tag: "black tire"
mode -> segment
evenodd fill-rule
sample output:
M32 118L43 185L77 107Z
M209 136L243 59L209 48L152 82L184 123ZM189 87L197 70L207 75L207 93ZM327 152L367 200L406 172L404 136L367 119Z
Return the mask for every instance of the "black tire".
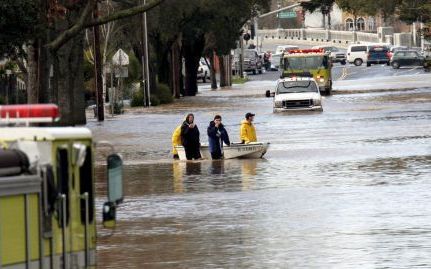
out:
M363 62L363 60L359 58L354 60L354 65L357 66L361 66Z
M325 90L325 94L326 96L330 96L332 91L332 81L331 79L329 87L326 87Z
M397 62L392 62L392 64L391 64L394 70L395 69L399 69L400 68L400 64Z
M367 68L368 67L372 66L370 65L372 64L367 62L366 66L367 64Z

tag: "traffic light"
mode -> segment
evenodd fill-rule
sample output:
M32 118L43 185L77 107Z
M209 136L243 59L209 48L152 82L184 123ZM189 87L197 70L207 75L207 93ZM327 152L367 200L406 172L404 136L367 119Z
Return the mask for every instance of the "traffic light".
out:
M255 27L253 23L250 28L251 38L252 39L254 40L255 34Z

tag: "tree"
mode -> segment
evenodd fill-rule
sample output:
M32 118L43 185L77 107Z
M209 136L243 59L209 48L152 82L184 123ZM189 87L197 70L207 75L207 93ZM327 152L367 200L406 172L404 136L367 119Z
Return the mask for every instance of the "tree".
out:
M328 16L328 28L331 29L331 16L330 14L335 3L335 0L312 0L309 2L303 2L301 3L301 7L305 10L311 13L316 12L314 11L319 10L321 12L323 17L323 21L325 21L325 16ZM324 24L324 28L326 28L325 26Z
M29 43L35 37L34 34L37 30L39 21L39 6L37 1L27 0L2 0L0 4L0 12L1 16L0 23L0 57L6 56L7 57L21 56L25 54L23 46Z
M405 22L410 24L416 22L420 22L425 24L424 30L421 34L427 40L431 40L431 31L430 33L431 25L431 4L429 0L401 0L398 7L401 20Z
M44 65L43 69L47 70L52 63L53 69L52 88L48 89L49 72L42 72L44 75L44 80L40 83L42 92L39 98L40 102L51 102L58 103L60 107L62 117L61 124L66 125L84 124L86 122L85 113L83 74L84 29L90 27L101 25L117 20L133 16L149 10L160 4L163 0L154 0L145 5L136 5L127 9L118 10L112 13L96 18L92 17L96 7L96 0L70 2L70 1L63 0L61 1L52 1L55 8L64 12L52 20L50 28L46 30L52 38L41 44L40 49L45 50ZM52 9L53 5L48 8Z
M429 23L431 22L431 4L429 0L401 0L399 4L400 19L408 23L418 22Z
M229 53L236 45L236 41L241 33L241 29L246 22L256 14L258 10L268 8L270 0L241 0L237 1L221 0L191 0L187 1L171 0L163 3L149 14L149 33L153 47L157 55L158 81L169 82L175 95L179 98L179 93L176 89L181 83L181 74L182 58L184 58L185 74L185 95L195 95L197 90L197 81L196 74L200 57L205 55L211 59L214 54L224 55Z
M41 36L39 35L41 27L40 6L38 1L28 0L5 0L0 2L0 12L1 16L0 23L0 58L6 57L12 60L16 63L23 74L27 85L28 92L37 92L37 72L35 71L37 66L37 52L34 44ZM27 99L35 101L35 97L29 95Z

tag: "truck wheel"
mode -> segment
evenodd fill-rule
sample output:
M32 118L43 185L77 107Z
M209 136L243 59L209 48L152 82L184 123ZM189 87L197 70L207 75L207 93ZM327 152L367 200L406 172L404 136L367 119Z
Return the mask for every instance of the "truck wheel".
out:
M363 60L359 58L354 60L354 65L357 66L361 66L363 62Z
M332 81L331 79L329 86L330 87L325 87L325 96L330 96L332 91Z

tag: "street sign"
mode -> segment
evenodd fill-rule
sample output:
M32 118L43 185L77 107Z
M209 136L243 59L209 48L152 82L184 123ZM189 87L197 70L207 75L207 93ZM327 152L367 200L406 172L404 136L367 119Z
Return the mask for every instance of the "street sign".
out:
M121 49L119 49L114 55L112 58L112 62L116 65L120 65L122 66L129 65L129 56Z
M279 12L277 17L281 19L296 18L297 16L297 15L296 11L281 11L283 12Z
M124 78L128 77L128 68L124 66L122 66L114 69L114 73L116 78Z

